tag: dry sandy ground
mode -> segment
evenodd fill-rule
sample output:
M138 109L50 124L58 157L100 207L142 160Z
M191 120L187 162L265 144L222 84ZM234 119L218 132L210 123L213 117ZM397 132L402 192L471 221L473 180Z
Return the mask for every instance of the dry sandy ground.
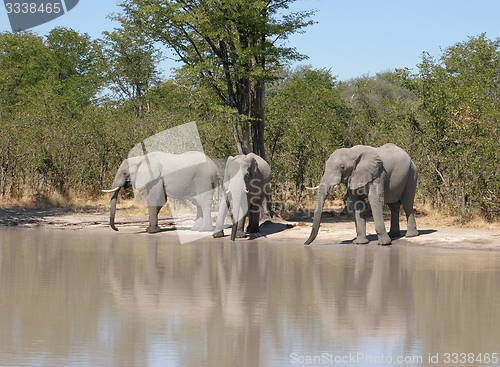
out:
M491 225L489 229L466 228L454 225L425 216L417 216L417 224L420 236L412 238L398 238L393 241L393 245L409 245L492 250L500 250L500 228ZM108 228L112 232L108 225L109 220L107 212L99 209L87 209L76 212L65 209L30 209L10 208L0 210L0 226L34 227L80 230L87 231ZM305 216L291 216L283 218L275 218L261 224L261 231L260 238L272 242L304 242L310 235L312 219ZM352 219L346 216L333 217L328 214L324 214L319 234L313 245L336 244L350 244L355 237L355 228ZM121 216L118 210L117 215L117 225L121 232L143 232L148 225L147 216ZM171 216L160 216L160 227L165 228L174 228L174 222ZM367 225L368 237L372 245L376 243L377 238L375 234L373 222L369 221ZM189 226L193 221L193 216L185 215L181 220L183 225ZM406 229L403 218L401 218L402 234ZM253 238L238 240L244 242ZM226 229L226 236L231 232ZM390 223L386 222L387 229Z

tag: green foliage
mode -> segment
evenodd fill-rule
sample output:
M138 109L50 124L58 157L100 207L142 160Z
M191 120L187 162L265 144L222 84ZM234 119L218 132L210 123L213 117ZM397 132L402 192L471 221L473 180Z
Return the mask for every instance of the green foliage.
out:
M57 99L64 102L68 111L75 111L82 107L88 106L100 91L103 85L104 79L103 73L104 69L101 48L97 42L91 40L89 35L85 34L81 35L74 30L59 27L51 30L46 38L45 42L50 52L53 64L51 70L54 74L54 78L56 83L53 88L55 93L57 93Z
M373 102L377 103L384 99L389 99L397 101L415 101L417 96L403 86L401 84L398 74L389 70L383 72L377 73L372 77L367 75L352 79L346 82L342 95L347 100L357 93L358 85L364 85L369 97Z
M411 75L407 69L400 72L403 83L419 97L417 109L418 113L418 143L415 152L421 162L421 185L432 202L437 205L443 205L453 209L466 220L477 210L487 217L491 217L500 211L500 172L498 165L500 146L498 135L499 120L500 42L488 40L483 34L445 49L439 60L435 60L429 54L424 54L417 74Z
M286 62L303 58L294 48L285 46L283 42L287 37L312 23L309 19L311 12L299 12L279 17L279 12L286 9L295 0L187 0L152 1L136 0L125 0L120 4L124 13L117 18L127 27L137 27L153 39L161 42L173 50L183 64L181 70L185 77L204 88L211 88L225 105L241 116L241 137L238 131L238 118L233 119L234 138L239 151L248 153L252 150L264 157L264 113L263 109L264 97L264 84L276 79L276 69ZM252 136L252 149L250 145L250 136Z
M82 124L84 116L94 100L102 85L101 72L96 44L86 35L82 36L72 30L57 28L49 33L45 40L28 32L15 34L5 33L0 35L0 122L4 138L1 142L0 151L1 183L0 190L2 198L8 191L12 196L23 195L27 188L31 195L39 195L47 184L63 192L79 184L84 171L80 171L82 162L80 154L91 142L87 126Z
M50 77L52 62L50 51L44 43L42 39L29 32L15 34L5 32L0 35L0 91L1 109L0 113L4 116L8 115L13 117L17 107L37 107L41 98L36 98L48 88L51 82Z
M342 92L342 96L350 105L350 117L348 123L349 145L352 146L358 144L377 146L382 145L387 142L392 142L408 150L412 143L407 138L412 136L411 129L411 124L408 124L408 119L411 119L411 110L416 98L414 94L405 88L399 85L399 80L396 72L386 71L381 73L377 73L374 77L364 76L347 81ZM401 131L395 135L394 130Z
M296 199L298 203L305 185L314 186L320 179L325 161L334 150L345 145L347 141L347 123L348 109L347 104L341 97L341 84L337 82L328 70L315 70L308 67L303 67L285 74L282 81L275 84L268 92L267 112L268 120L266 133L268 145L267 149L270 153L269 162L273 170L273 179L276 187L278 183L293 183L296 190Z
M155 48L151 39L145 37L140 29L125 24L122 28L116 29L112 32L103 32L104 38L102 41L103 52L107 65L105 74L107 81L107 86L113 93L115 99L125 101L134 108L135 113L138 117L142 116L144 107L144 93L160 81L157 65L161 58L160 54ZM120 18L116 16L111 19L120 20Z
M137 143L168 128L195 120L206 155L222 159L240 152L234 142L235 136L246 136L254 142L260 137L252 134L266 116L264 144L273 173L273 188L295 195L296 207L309 193L303 187L318 185L327 157L336 149L361 144L379 146L391 141L409 152L419 171L418 197L439 207L451 209L465 220L478 213L488 218L498 218L500 211L500 102L500 41L477 36L444 49L439 59L424 53L415 73L408 69L388 71L343 82L337 81L330 70L301 67L291 70L282 67L287 61L299 56L294 49L269 41L271 35L281 39L307 25L309 13L299 13L277 19L278 10L284 10L291 1L267 2L243 0L233 1L145 2L136 0L124 2L123 28L105 34L103 40L93 40L70 29L55 28L44 39L29 32L0 34L0 197L41 196L47 190L57 190L64 194L70 190L95 194L111 184L117 167ZM167 41L178 44L177 54L186 63L167 80L159 82L157 66L159 55L150 39ZM192 41L180 35L181 24L199 27L185 29ZM234 103L239 97L245 103L246 115ZM249 42L256 34L267 35L258 42ZM113 99L102 98L105 91L115 92ZM251 111L260 102L266 111ZM259 100L263 89L266 85L266 101ZM241 87L250 94L237 94ZM190 12L182 6L197 6ZM163 28L154 26L166 22ZM255 29L245 29L251 23Z

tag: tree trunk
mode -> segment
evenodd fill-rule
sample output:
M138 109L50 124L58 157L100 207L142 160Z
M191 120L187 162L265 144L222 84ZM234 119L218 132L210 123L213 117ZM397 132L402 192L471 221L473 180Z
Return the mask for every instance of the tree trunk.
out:
M10 145L8 140L7 142L6 155L5 164L2 168L1 185L1 199L2 201L6 192L6 182L7 174L9 167L9 159Z
M250 132L248 120L243 122L242 127L242 134L243 152L244 154L248 154L252 152L252 149L250 143Z
M238 117L236 113L234 113L233 116L232 120L233 130L233 134L238 151L238 154L243 154L243 150L241 141L239 136L238 127Z
M250 110L250 93L249 95L250 86L249 81L245 79L241 79L237 81L236 90L236 97L237 109L240 116L243 116L247 119L242 121L241 128L241 134L242 153L245 154L252 152L252 149L250 145L250 136L249 121L248 121Z
M261 79L253 79L250 83L249 93L250 95L250 114L252 133L252 144L253 152L261 157L265 160L264 133L264 109L265 87L265 82ZM263 56L259 63L259 61L254 57L251 62L253 69L259 64L263 71L265 66L265 59Z
M5 194L6 178L6 171L2 165L1 170L1 178L0 183L1 181L0 188L0 201L3 200Z

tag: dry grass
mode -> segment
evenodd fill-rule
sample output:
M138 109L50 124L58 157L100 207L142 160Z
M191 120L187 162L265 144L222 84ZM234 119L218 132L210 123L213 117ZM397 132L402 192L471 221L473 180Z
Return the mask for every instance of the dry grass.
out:
M99 212L104 212L109 211L109 204L110 198L109 194L103 194L96 198L90 195L70 191L68 194L64 195L56 191L51 191L37 197L30 195L25 195L16 198L6 197L0 202L0 208L11 209L19 208L32 209L55 209L53 208L64 209L76 213L92 211ZM125 210L141 212L142 207L132 199L127 199L124 194L119 196L119 208ZM147 214L147 207L145 211Z
M422 204L416 203L416 214L418 223L436 225L442 227L452 227L478 229L498 229L500 226L500 220L489 221L479 215L475 215L469 220L465 221L461 218L454 215L449 210L443 209L438 209L428 204Z
M464 221L462 218L452 214L451 210L433 208L430 204L424 204L418 202L414 204L417 223L417 226L426 226L449 227L477 229L483 229L487 230L500 228L500 219L493 221L489 221L478 215L473 216L470 220ZM299 204L298 210L295 209L295 201L287 200L286 203L287 213L281 213L285 216L294 216L301 213L314 212L314 201L308 200ZM340 212L344 205L343 201L338 198L329 198L325 203L323 211ZM405 213L401 207L400 216L402 222L405 217ZM390 209L386 207L384 213L386 215L390 215Z
M69 192L66 196L57 191L51 191L37 197L35 197L29 194L19 195L15 198L7 196L0 202L0 206L4 208L13 208L20 207L34 209L66 208L67 209L91 207L99 207L104 205L104 200L92 198L87 195L80 195L74 192Z

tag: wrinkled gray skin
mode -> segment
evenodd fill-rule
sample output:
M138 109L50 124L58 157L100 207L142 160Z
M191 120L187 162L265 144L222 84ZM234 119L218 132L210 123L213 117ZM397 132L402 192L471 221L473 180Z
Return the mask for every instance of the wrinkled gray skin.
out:
M247 237L244 228L245 219L248 215L249 221L247 229L248 233L259 233L259 218L261 209L265 210L264 206L266 194L270 190L271 170L267 162L253 152L247 155L232 156L227 159L224 175L224 188L225 200L221 200L217 219L215 232L213 234L213 238L224 237L224 220L226 216L231 202L233 224L231 236L231 239Z
M124 160L117 172L112 187L117 190L112 193L110 204L110 225L114 230L118 230L114 224L117 198L119 189L130 187L137 189L146 188L147 192L146 198L149 214L149 225L147 232L152 233L161 232L158 223L158 214L162 206L166 203L167 197L182 199L190 199L197 208L197 218L191 230L206 231L213 231L210 210L213 199L213 189L217 186L218 178L218 172L216 164L201 152L194 151L181 154L171 154L160 152L153 152L143 156L129 158Z
M325 172L319 185L312 229L310 236L304 245L309 245L315 239L318 234L323 206L326 198L332 188L342 183L347 185L348 199L349 208L353 211L356 228L357 237L354 241L355 244L364 244L369 242L366 236L366 223L363 199L367 197L371 207L379 245L387 245L391 243L391 237L400 237L399 214L399 208L402 203L407 219L407 228L406 237L418 236L413 208L417 179L417 169L406 152L393 144L386 144L378 148L362 145L337 150L330 156L326 163ZM386 230L383 219L383 209L385 202L389 205L391 212L391 226L389 234Z

